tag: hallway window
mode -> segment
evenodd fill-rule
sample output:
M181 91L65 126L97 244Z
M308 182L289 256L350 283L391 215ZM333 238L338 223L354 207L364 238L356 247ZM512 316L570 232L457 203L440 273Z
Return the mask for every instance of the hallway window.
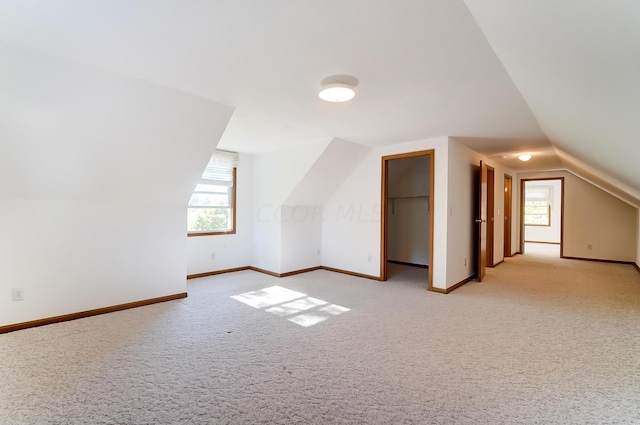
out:
M527 187L525 191L524 220L524 225L537 226L550 226L551 202L552 190L554 189L550 186L535 186L533 187Z
M236 164L237 160L237 154L223 151L215 151L202 175L200 182L195 187L188 204L188 236L203 236L208 235L231 234L235 233Z

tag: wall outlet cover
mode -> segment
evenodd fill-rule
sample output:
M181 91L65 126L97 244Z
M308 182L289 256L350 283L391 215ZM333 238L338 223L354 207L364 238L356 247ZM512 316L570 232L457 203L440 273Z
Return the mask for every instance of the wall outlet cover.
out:
M20 301L24 300L24 292L23 288L13 288L12 291L12 297L13 301Z

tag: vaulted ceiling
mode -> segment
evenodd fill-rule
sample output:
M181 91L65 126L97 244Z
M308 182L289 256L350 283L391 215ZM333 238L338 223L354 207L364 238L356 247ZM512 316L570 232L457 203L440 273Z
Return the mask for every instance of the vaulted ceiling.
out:
M632 0L601 1L597 0L524 1L496 0L464 0L506 70L527 103L564 166L616 192L637 206L640 201L640 169L636 163L640 155L640 2Z
M193 0L8 0L0 3L0 40L5 43L187 92L236 109L217 147L252 153L336 138L371 147L447 135L515 169L573 169L622 191L640 204L640 170L634 163L640 155L640 3L633 0L602 1L598 0L411 0L377 1L246 0L230 1ZM316 97L322 79L333 74L351 74L359 79L356 99L344 104L326 104ZM514 155L525 150L536 155L526 166L517 164Z

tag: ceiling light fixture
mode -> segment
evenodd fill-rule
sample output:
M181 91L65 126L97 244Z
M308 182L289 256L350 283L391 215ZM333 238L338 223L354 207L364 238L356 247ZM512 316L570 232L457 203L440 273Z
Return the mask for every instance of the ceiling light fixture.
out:
M518 156L518 158L519 160L524 162L529 161L532 157L532 155L528 154L522 154Z
M351 100L355 95L355 88L359 82L355 77L347 75L333 75L335 76L327 77L321 82L322 88L319 94L320 99L329 102L345 102Z
M319 96L322 100L329 102L345 102L351 100L355 95L355 91L350 87L346 85L336 84L325 87L320 91Z

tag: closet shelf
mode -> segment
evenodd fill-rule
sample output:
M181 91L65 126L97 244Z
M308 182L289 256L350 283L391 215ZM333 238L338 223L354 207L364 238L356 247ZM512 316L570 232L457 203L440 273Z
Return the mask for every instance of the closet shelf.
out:
M429 196L423 195L425 196L410 196L392 197L388 197L388 201L390 202L391 206L391 214L395 214L395 200L404 199L429 199ZM427 205L427 211L429 211L429 205Z
M387 198L391 200L396 199L427 199L430 197L425 195L426 196L408 196L392 197Z

